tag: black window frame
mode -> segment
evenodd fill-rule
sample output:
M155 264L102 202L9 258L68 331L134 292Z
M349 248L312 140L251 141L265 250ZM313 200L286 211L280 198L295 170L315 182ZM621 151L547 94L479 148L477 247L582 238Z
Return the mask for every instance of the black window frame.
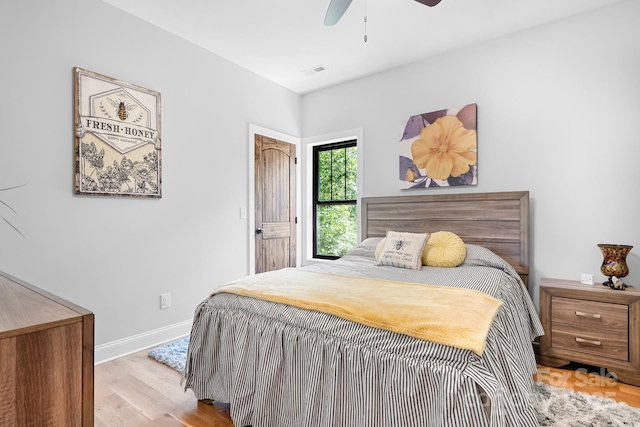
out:
M313 258L334 260L340 258L340 256L318 254L318 206L329 205L357 205L357 201L358 195L356 190L356 199L323 201L319 200L319 156L320 152L352 147L357 147L357 140L353 139L334 143L320 144L313 147L313 196L312 200L313 206L312 222L313 248L312 250ZM346 189L345 196L346 198ZM346 179L345 184L346 187Z

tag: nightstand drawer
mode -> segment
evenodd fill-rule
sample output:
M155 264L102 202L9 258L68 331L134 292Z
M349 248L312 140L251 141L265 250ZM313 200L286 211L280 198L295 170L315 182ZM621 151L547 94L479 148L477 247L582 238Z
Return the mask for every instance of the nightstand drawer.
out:
M628 328L628 306L626 305L588 301L568 298L556 297L552 297L552 316L553 322L562 323L593 328L597 328L614 330L627 332Z
M551 338L553 347L601 356L613 359L628 361L628 336L627 331L596 329L588 327L582 327L565 324L558 324L554 322L552 326Z

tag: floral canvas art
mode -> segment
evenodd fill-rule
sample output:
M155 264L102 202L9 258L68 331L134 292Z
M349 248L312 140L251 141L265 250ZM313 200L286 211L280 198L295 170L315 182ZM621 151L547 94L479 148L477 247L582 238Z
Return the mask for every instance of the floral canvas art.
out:
M469 104L461 107L445 109L412 116L407 120L400 142L399 155L399 177L401 189L471 185L477 185L477 104Z

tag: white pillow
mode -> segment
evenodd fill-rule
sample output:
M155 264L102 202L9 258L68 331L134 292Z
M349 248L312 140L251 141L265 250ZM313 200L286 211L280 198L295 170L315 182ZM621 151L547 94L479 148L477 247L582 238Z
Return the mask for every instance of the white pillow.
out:
M377 237L369 237L371 238L367 238L361 242L358 246L359 248L369 250L374 250L378 247L377 246L379 243L383 238Z
M380 261L380 257L384 249L384 247L386 243L386 237L384 238L382 238L375 248L375 257L376 261Z
M388 229L386 236L384 246L380 255L377 265L383 265L420 270L422 267L422 253L430 234L425 233L419 233L397 232Z

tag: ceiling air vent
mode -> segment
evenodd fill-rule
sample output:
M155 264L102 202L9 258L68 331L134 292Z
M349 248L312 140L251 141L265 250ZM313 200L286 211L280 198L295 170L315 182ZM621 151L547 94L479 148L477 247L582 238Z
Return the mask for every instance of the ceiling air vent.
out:
M318 65L313 67L302 71L305 75L312 75L326 70L326 67L322 65Z

